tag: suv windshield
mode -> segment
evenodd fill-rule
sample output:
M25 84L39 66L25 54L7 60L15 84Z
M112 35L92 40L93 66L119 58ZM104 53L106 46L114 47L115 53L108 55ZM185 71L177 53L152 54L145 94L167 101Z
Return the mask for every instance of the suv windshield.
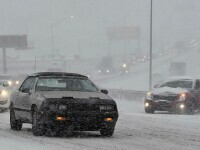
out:
M88 79L80 78L61 77L60 77L42 77L38 79L36 86L36 91L74 91L91 92L97 92L98 90L96 86L91 83Z
M177 88L180 87L178 88L191 89L192 88L193 82L190 80L176 80L178 81L173 81L167 82L161 85L160 87L166 87Z

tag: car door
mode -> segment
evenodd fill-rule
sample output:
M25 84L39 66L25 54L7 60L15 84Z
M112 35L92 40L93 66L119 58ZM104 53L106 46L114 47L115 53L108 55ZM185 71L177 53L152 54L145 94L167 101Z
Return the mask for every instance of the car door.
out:
M196 80L195 83L194 89L194 93L196 98L195 100L195 104L199 107L200 107L200 80Z
M28 105L32 105L30 103L30 98L32 94L34 87L34 86L36 79L35 77L28 77L20 89L18 95L18 100L19 108L21 111L20 115L22 119L29 120L30 118L30 108L29 110L30 106Z

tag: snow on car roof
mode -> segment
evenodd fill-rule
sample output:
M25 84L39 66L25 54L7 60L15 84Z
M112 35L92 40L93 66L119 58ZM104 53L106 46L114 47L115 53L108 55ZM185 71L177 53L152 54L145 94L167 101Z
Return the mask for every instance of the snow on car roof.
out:
M180 80L189 80L193 81L197 79L198 78L196 78L189 76L174 76L170 77L166 80L164 81L166 82Z
M39 73L35 73L28 76L66 76L81 77L87 78L89 77L80 74L74 73L60 72L37 72Z

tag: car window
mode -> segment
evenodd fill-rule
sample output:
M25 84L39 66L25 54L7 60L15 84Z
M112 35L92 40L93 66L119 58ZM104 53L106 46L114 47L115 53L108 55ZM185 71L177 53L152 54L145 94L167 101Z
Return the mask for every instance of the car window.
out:
M191 89L192 88L193 82L192 80L176 80L178 81L173 81L167 82L161 85L160 87L167 87L176 88L180 88Z
M31 91L34 87L34 85L36 78L34 77L30 77L25 80L27 81L25 81L20 89L20 91L23 91L25 89L31 89Z
M200 89L200 81L198 79L195 84L195 89Z
M98 90L96 86L91 83L88 79L81 78L77 78L59 77L42 77L38 79L36 86L36 91L75 91L92 92L97 92Z

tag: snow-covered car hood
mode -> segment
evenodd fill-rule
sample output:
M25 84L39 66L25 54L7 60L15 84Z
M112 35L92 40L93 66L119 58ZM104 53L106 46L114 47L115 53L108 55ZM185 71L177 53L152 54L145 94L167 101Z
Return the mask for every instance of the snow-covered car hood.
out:
M86 99L92 98L107 99L112 99L109 96L100 92L88 92L72 91L46 91L44 92L39 92L40 94L46 98L58 98L67 97L71 97L79 99L79 98Z
M176 95L182 93L186 93L189 91L187 89L179 88L174 88L166 87L162 87L160 88L154 89L152 92L152 94L157 95Z

